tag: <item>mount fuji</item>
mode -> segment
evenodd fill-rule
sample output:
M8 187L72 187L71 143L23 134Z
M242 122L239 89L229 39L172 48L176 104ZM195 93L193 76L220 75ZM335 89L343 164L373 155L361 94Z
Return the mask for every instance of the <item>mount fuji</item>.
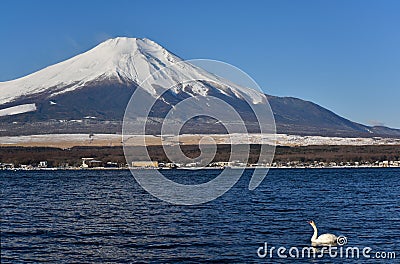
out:
M244 119L251 119L252 115L248 103L258 104L263 102L263 95L253 90L225 80L221 83L221 78L183 60L153 41L145 39L118 37L104 42L86 52L21 78L0 83L0 135L12 135L54 133L120 133L125 110L130 98L136 89L146 89L139 85L149 76L155 80L162 78L176 82L184 76L191 79L208 81L197 81L176 86L158 99L152 112L153 117L162 119L173 106L189 97L211 95L223 100L233 106ZM349 121L316 104L292 97L278 97L266 95L276 120L277 132L290 134L336 136L400 136L400 130L383 127L370 127ZM192 124L195 129L185 132L207 133L214 129L222 129L200 124L211 124L201 118ZM175 67L166 74L158 70L178 62L181 67ZM155 96L157 87L149 87L145 92Z

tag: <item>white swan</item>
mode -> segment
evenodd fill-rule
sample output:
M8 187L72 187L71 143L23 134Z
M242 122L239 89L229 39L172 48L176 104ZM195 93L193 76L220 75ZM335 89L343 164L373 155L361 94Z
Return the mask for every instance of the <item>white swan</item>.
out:
M318 231L315 222L312 220L308 222L313 228L314 232L312 237L311 238L312 245L318 246L316 245L323 246L329 246L336 245L337 243L337 236L336 236L332 234L323 234L319 236L318 235Z

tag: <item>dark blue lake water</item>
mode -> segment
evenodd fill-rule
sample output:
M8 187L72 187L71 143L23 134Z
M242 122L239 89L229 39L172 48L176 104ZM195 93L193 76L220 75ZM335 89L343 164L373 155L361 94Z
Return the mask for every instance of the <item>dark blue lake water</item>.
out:
M371 252L394 251L398 259L382 260L381 263L400 263L400 169L383 169L287 169L271 170L261 185L254 191L248 191L250 170L246 172L234 188L218 199L203 205L191 206L179 206L168 204L155 198L142 189L128 171L62 171L0 172L1 190L1 263L35 262L70 263L135 263L139 262L168 263L226 262L231 263L284 263L288 262L313 263L376 263L378 259L349 259L333 258L326 255L322 258L281 259L274 253L274 259L258 257L257 250L266 243L271 247L309 247L312 228L306 221L313 219L321 232L347 236L348 246L373 248ZM165 172L169 178L198 177L204 182L216 176L220 172L211 170L191 172L177 170Z

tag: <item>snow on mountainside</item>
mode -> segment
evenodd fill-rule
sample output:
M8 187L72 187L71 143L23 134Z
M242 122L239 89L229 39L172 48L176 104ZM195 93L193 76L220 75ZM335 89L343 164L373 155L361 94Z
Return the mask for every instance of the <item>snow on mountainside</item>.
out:
M262 97L259 93L253 90L230 83L191 64L185 62L156 43L146 38L142 39L134 38L118 37L120 38L110 39L102 43L90 50L67 60L43 69L39 71L18 79L5 82L0 82L0 105L11 102L21 97L28 96L45 92L49 93L53 96L71 91L84 86L89 82L116 79L122 83L128 81L139 84L152 74L153 79L168 78L174 81L180 80L182 76L186 76L192 79L200 79L211 80L218 82L228 83L230 86L219 87L224 94L233 94L237 97L246 96L251 98L254 103L260 102ZM196 83L191 90L191 95L204 95L208 93L208 88L202 84ZM167 76L161 74L156 71L177 62L181 62L177 68L172 71L169 71ZM149 93L154 95L155 91L147 88Z
M31 112L36 110L36 105L34 104L22 104L24 105L20 105L7 108L3 109L0 110L0 116L6 116L19 114L24 113Z

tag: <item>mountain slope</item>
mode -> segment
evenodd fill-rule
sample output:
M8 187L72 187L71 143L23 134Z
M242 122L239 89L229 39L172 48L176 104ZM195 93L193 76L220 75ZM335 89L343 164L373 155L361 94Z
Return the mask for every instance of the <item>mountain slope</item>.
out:
M117 38L108 40L88 51L72 58L18 79L0 83L0 135L27 134L57 132L67 133L88 132L117 133L121 131L121 123L126 106L132 94L150 74L149 83L155 83L162 79L167 83L178 82L182 79L193 79L197 81L179 85L168 91L157 101L151 114L152 118L163 118L172 107L186 98L196 96L212 95L232 105L246 121L251 121L253 117L247 102L254 104L263 103L262 95L249 88L242 87L223 79L189 63L185 62L156 43L147 39ZM267 96L275 117L278 133L313 135L356 136L400 136L400 131L383 127L369 127L349 121L313 103L294 98ZM200 118L193 126L197 130L189 130L185 132L209 133L213 129L222 129L211 126L209 121ZM151 86L140 86L149 95L156 95L159 87ZM176 67L168 70L167 74L157 71L174 63L178 63ZM7 113L15 113L15 107L28 111L15 115L7 115Z
M143 39L119 37L105 41L92 49L84 53L21 78L14 80L0 83L0 105L26 98L45 94L50 97L69 92L89 86L95 83L109 82L125 84L130 83L140 84L150 76L148 83L157 83L156 80L165 79L167 83L178 82L181 78L213 80L217 83L227 81L182 60L156 43L148 39ZM232 94L237 97L244 96L250 97L254 101L261 100L252 90L229 82L229 86L219 87L219 91L226 94ZM206 95L210 88L197 82L193 82L191 91L184 91L186 86L179 86L174 89L175 93L184 92L192 95ZM166 72L158 72L161 68L180 62L175 68L171 68ZM149 94L156 94L156 87L142 86Z
M169 63L180 61L179 58L173 55L151 40L143 39L116 38L105 41L94 48L84 53L21 78L14 80L0 83L0 105L24 96L30 96L45 93L53 96L72 91L85 86L88 83L95 81L106 81L112 79L118 82L129 80L136 82L143 80L152 72Z
M389 136L400 137L400 130L383 127L372 127L353 122L338 115L314 103L296 98L290 97L281 97L271 96L267 95L268 101L273 111L277 127L277 131L288 134L315 135L343 136L347 137L362 136L360 137L383 136Z

